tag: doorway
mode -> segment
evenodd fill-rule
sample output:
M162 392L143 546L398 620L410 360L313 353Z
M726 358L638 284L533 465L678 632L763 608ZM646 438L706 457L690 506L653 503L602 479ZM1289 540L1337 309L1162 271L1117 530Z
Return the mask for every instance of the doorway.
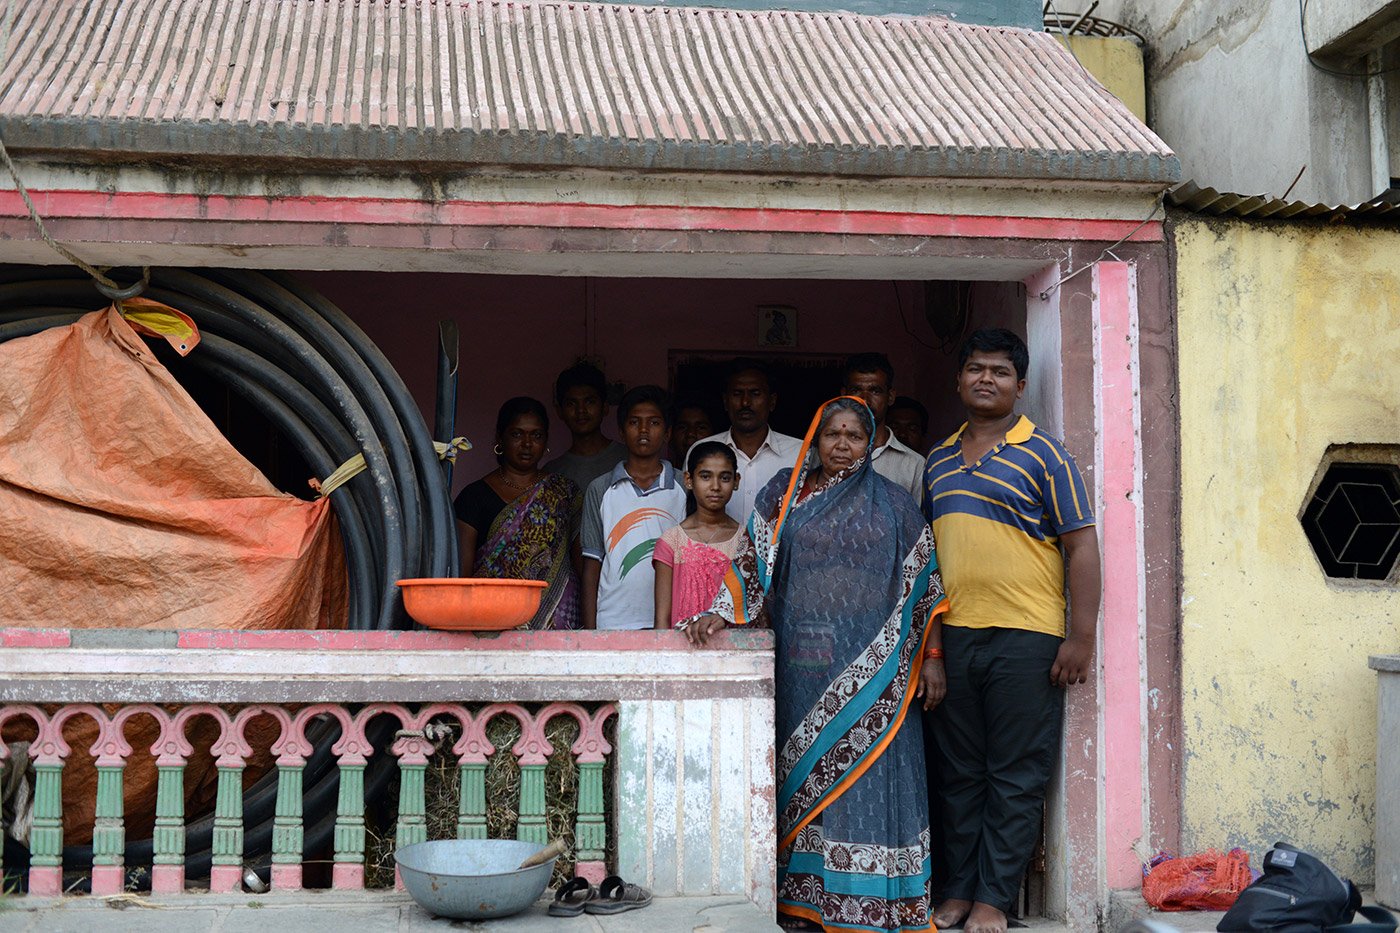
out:
M813 414L822 403L840 393L843 377L844 356L816 354L755 354L745 355L762 363L768 371L771 386L778 395L778 404L770 418L770 426L780 433L796 437L805 435ZM717 433L730 427L723 413L721 399L729 366L736 355L723 351L672 351L668 353L669 389L676 400L693 401L706 407Z

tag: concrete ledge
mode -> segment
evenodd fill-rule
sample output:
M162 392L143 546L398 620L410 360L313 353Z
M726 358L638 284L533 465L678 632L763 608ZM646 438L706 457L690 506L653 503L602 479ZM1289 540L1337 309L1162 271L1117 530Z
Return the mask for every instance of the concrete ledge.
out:
M1213 933L1224 912L1191 911L1169 912L1154 910L1142 897L1140 890L1111 891L1103 929L1109 933L1115 933L1138 921L1147 920L1163 924L1186 933Z
M493 638L430 632L380 633L325 632L228 633L180 632L176 647L121 647L127 636L168 635L175 633L109 632L92 647L78 647L95 632L74 632L73 646L0 647L0 702L195 702L242 703L491 701L652 700L771 698L773 694L772 632L729 632L712 647L695 650L679 632L509 632Z

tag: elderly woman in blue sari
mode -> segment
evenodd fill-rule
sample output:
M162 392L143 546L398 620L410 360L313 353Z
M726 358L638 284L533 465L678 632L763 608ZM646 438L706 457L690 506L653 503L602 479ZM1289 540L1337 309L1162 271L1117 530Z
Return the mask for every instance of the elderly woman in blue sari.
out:
M923 741L918 716L906 716L915 698L931 709L946 693L938 618L946 606L930 531L909 493L880 476L870 465L874 420L863 401L843 396L823 405L808 433L796 468L779 472L759 494L742 547L710 612L683 624L693 644L701 644L726 624L754 623L766 614L776 635L777 722L778 908L780 922L789 929L930 931L930 843Z
M566 477L541 471L540 462L547 450L549 424L544 404L530 397L514 397L503 404L497 416L495 452L499 467L463 489L454 502L463 574L470 577L542 580L549 583L537 612L525 627L532 629L577 629L581 620L580 588L575 568L576 535L582 496L577 486Z

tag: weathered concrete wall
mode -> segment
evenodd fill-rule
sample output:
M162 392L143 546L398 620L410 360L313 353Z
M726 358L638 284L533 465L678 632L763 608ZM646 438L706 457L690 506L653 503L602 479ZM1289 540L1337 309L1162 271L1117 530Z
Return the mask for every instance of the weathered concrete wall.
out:
M1395 586L1329 583L1309 547L1298 517L1316 470L1329 444L1400 444L1400 327L1400 270L1393 261L1400 243L1397 231L1211 220L1182 215L1173 224L1177 255L1181 414L1182 665L1185 756L1183 849L1243 846L1257 855L1281 838L1308 848L1362 885L1372 881L1375 802L1376 682L1367 665L1368 655L1393 652L1400 643L1400 591Z
M1331 0L1326 3L1314 3L1305 7L1305 19L1310 46L1314 51L1326 53L1367 53L1400 37L1400 3L1395 0Z
M774 709L772 699L745 698L619 703L616 806L619 874L661 895L742 894L770 911L775 905Z
M1225 191L1281 196L1304 165L1308 166L1290 198L1335 203L1356 203L1373 198L1366 80L1333 76L1312 67L1304 53L1297 3L1248 0L1103 0L1094 15L1129 24L1148 38L1148 107L1151 127L1179 154L1184 178ZM1365 71L1364 62L1333 63L1340 70Z

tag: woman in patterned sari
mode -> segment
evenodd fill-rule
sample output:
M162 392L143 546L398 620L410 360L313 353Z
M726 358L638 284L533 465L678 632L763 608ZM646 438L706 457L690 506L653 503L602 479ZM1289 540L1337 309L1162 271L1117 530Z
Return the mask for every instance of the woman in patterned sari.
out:
M910 494L877 474L869 463L875 424L868 408L858 399L843 397L824 404L807 435L795 470L782 470L760 493L741 550L710 612L684 624L692 643L701 644L726 624L754 623L766 611L776 636L777 722L778 910L781 923L790 929L930 931L930 845L922 733L917 715L906 716L916 697L926 710L939 703L946 689L941 659L939 615L946 607L931 534Z
M581 499L577 486L564 476L542 472L538 466L547 449L548 419L544 406L534 398L518 397L507 400L498 413L495 451L499 466L481 479L465 487L454 503L464 575L474 577L544 580L549 584L534 617L524 626L533 629L577 629L580 623L579 587L572 557Z

